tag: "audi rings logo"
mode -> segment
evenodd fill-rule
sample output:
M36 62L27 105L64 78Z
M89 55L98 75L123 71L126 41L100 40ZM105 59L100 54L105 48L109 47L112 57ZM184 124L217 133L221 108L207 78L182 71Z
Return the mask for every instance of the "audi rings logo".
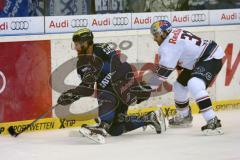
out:
M129 24L129 21L128 17L113 17L112 22L114 26L118 26L127 25Z
M88 19L72 19L71 24L72 28L85 27L89 26L88 25Z
M154 23L155 22L159 20L168 20L170 18L166 15L162 15L160 16L154 16L153 19Z
M191 17L191 21L194 22L202 22L206 21L207 17L205 14L192 14Z
M29 27L29 22L27 21L12 21L11 24L11 29L14 30L27 30Z
M6 78L4 74L2 74L4 73L0 71L0 77L2 80L2 86L0 88L0 94L5 90L6 86Z

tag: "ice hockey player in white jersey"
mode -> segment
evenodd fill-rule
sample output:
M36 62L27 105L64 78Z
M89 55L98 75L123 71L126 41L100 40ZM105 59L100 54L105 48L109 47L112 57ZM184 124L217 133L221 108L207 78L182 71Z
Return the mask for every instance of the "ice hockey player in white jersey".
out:
M163 80L164 82L175 68L180 68L181 71L173 85L174 98L177 111L177 114L173 118L169 120L169 127L186 127L190 126L193 118L189 104L189 98L188 93L190 92L197 104L203 117L207 123L201 129L205 135L223 134L220 121L213 110L211 100L207 91L206 90L222 68L222 59L224 56L224 52L220 46L213 41L205 40L188 31L172 27L171 23L165 20L155 21L151 26L151 33L159 46L158 51L160 58L160 63L149 79L148 75L148 83L152 85L159 85Z

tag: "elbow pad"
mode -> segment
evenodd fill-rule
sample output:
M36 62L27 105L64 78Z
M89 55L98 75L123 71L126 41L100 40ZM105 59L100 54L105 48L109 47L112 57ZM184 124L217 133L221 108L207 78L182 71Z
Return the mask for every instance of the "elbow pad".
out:
M129 77L127 77L129 73L130 74L132 71L132 69L130 64L126 62L123 63L117 67L115 71L112 72L115 72L112 77L112 82L115 82L119 80L125 80Z

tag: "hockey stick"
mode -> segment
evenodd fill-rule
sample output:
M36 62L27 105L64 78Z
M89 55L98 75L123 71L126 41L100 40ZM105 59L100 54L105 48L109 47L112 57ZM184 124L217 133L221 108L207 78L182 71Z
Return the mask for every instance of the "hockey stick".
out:
M33 125L39 120L44 117L51 111L55 108L61 105L57 104L53 106L47 111L42 114L29 124L26 125L20 132L16 132L16 129L15 131L14 126L10 126L8 129L9 134L14 137L16 137L20 134L24 132L30 127Z

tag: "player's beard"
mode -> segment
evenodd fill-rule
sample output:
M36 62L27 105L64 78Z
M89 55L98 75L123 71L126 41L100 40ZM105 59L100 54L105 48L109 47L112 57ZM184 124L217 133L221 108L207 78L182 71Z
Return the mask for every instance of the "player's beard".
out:
M81 46L81 50L79 52L78 50L78 55L81 56L82 55L86 55L87 53L87 51L89 47L88 45L86 46Z

